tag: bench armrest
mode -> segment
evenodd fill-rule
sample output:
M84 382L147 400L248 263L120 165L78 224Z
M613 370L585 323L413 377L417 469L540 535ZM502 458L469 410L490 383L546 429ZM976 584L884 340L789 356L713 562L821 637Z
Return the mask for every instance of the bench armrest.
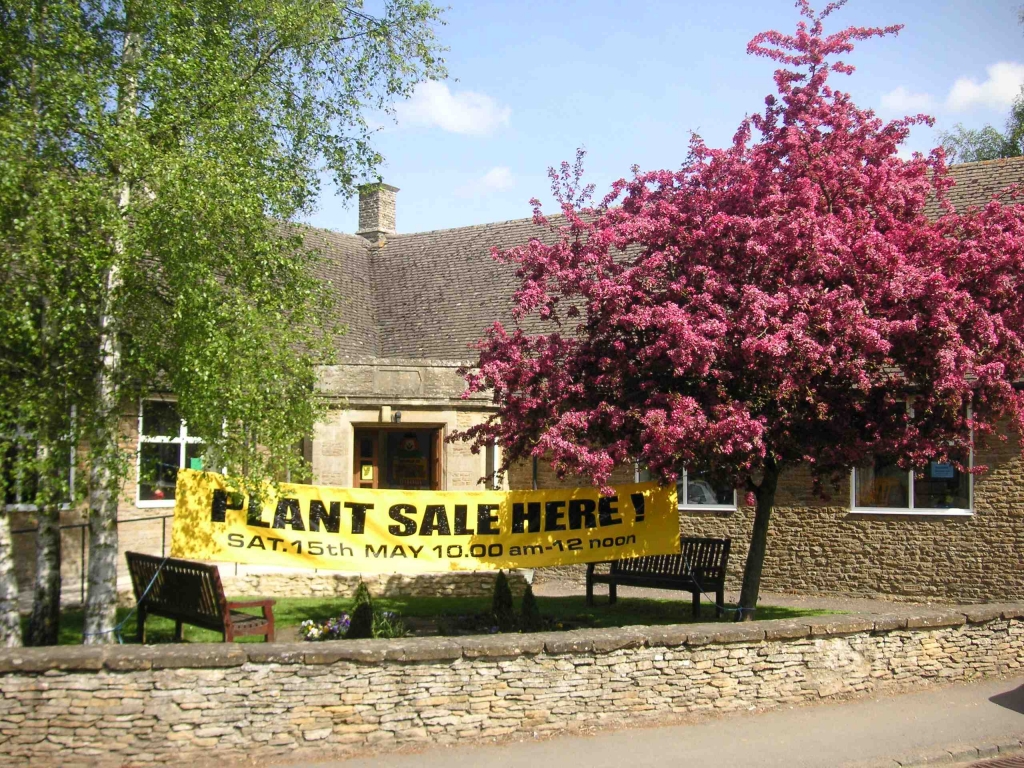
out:
M258 607L266 609L272 608L276 601L277 600L269 599L271 600L253 601L227 602L227 609L248 608L254 608Z

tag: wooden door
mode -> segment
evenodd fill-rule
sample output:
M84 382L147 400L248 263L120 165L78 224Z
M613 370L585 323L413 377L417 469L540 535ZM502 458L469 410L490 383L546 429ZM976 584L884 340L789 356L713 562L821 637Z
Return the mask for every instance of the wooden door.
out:
M353 487L378 489L380 481L379 450L378 430L355 430L354 438L353 481Z

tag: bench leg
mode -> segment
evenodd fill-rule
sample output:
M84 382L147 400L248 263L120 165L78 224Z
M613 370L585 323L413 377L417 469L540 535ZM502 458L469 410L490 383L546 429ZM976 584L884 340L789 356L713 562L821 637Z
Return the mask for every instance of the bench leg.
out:
M145 624L147 615L145 609L141 607L138 607L136 615L137 626L136 639L139 644L145 644L146 640Z
M586 585L586 595L585 602L587 606L594 606L594 585L592 579L590 578L590 574L588 574Z
M724 585L718 588L716 595L717 599L716 612L716 617L720 618L723 614L724 610L723 608L725 600L724 595Z
M617 600L617 583L613 581L609 583L609 604L615 604Z
M274 619L272 611L268 617L266 608L264 611L264 616L268 622L267 632L265 636L265 642L272 643L275 641L275 630Z
M692 614L694 618L699 618L701 614L700 599L700 592L695 590L692 594Z
M183 621L179 620L176 620L175 625L174 642L183 642Z

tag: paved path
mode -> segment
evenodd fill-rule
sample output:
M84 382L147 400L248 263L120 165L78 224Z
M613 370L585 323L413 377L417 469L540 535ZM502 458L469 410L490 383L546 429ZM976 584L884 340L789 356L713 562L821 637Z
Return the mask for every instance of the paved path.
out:
M1024 676L933 688L918 692L720 717L692 724L614 730L590 735L564 735L544 740L528 739L481 746L433 747L414 753L382 755L341 761L290 763L296 765L347 768L449 768L484 765L488 768L538 768L544 766L578 766L588 768L642 768L695 766L817 768L916 765L939 763L964 765L996 756L995 747L1003 745L1003 757L1020 754L1020 741L1024 736ZM952 750L957 760L945 751Z
M924 598L917 600L888 600L883 597L873 598L839 595L774 593L762 591L759 596L759 605L827 610L848 613L895 613L910 612L925 606L960 604L954 601L928 600ZM568 579L548 579L534 584L534 593L539 596L581 596L585 594L585 582ZM619 586L618 597L641 597L665 600L677 600L688 606L691 598L689 593L624 586ZM607 591L605 585L596 585L595 596L598 603L606 600ZM726 602L735 603L739 596L739 592L726 590ZM708 598L704 597L701 602L708 602Z

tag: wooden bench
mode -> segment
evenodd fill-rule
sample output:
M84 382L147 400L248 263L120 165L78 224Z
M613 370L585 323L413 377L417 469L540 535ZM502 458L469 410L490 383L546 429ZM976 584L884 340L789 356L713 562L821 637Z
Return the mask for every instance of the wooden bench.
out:
M724 599L724 586L731 540L693 537L683 537L681 541L681 550L680 554L648 556L611 561L608 573L597 573L593 562L587 566L586 605L593 605L593 584L604 583L609 584L609 604L616 603L618 585L686 591L692 592L693 617L700 617L700 596L702 591L709 594L714 591L716 598L716 616L721 616Z
M125 552L137 603L137 638L139 643L145 643L145 623L147 616L152 615L175 620L175 641L183 641L183 624L190 624L222 633L224 641L230 642L241 635L263 635L267 642L274 642L273 600L230 602L226 601L217 566L179 559L157 557L133 552ZM262 616L238 611L242 608L262 608Z

